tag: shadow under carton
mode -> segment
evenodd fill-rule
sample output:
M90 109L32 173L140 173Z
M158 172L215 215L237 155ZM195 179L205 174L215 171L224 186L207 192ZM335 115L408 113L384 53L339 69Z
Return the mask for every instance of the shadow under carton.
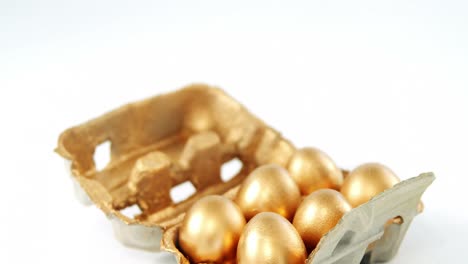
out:
M174 253L179 263L190 263L177 247L177 231L185 213L196 200L211 194L223 194L231 198L236 194L237 188L242 181L253 169L264 164L275 163L285 167L296 148L276 131L251 114L247 109L219 89L204 85L192 85L180 90L126 105L95 119L64 131L60 136L56 152L66 159L79 197L84 203L92 202L104 212L112 223L117 238L125 245L152 251L166 250ZM394 256L414 216L418 214L418 205L421 195L434 179L432 172L402 182L345 215L338 225L325 236L306 261L311 264L341 263L346 264L360 263L366 254L365 261L369 263L389 260ZM189 181L197 191L185 200L177 203L172 200L170 193L172 188ZM94 156L96 148L107 141L110 145L110 161L102 170L97 170ZM235 158L242 162L242 167L236 175L224 182L220 174L222 165ZM121 210L136 204L142 212L132 217L126 216ZM396 216L399 220L390 225L385 224Z

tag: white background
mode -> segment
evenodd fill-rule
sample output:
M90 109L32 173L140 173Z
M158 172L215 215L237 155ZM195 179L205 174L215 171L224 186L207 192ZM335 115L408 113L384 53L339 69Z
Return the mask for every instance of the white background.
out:
M379 161L389 166L403 179L433 170L438 178L423 197L427 210L415 220L394 263L467 263L468 253L467 161L468 139L468 7L465 1L310 1L281 3L277 1L184 1L12 1L0 0L0 150L1 178L0 263L174 263L170 255L137 251L123 247L114 238L108 221L97 208L81 206L74 198L71 182L64 170L63 161L53 152L59 133L68 127L78 124L128 102L175 89L194 82L202 82L219 86L299 146L316 146L326 151L343 168L352 168L367 161Z

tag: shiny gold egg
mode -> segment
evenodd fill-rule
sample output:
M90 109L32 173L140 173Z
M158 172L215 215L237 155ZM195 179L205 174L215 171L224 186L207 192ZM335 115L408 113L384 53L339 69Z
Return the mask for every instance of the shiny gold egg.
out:
M351 205L346 200L340 192L330 189L322 189L312 193L305 198L300 205L294 217L293 224L302 238L306 246L309 251L316 247L322 237L327 233L337 224L344 214L352 209Z
M254 170L243 182L237 194L235 201L238 204L247 220L250 219L260 212L276 212L291 221L293 217L298 206L301 201L301 197L299 189L294 181L290 176L287 170L278 165L271 164L261 166Z
M226 260L235 259L236 247L241 234L246 222L244 217L238 206L230 200L222 196L216 195L211 195L200 199L188 210L181 225L179 232L179 244L183 252L194 262L220 263Z
M244 230L241 236L237 250L237 264L304 264L306 257L306 250L303 241L291 223L283 217L275 213L268 212L264 212L258 214L249 221Z
M345 179L341 188L341 192L348 201L354 208L368 201L373 197L382 192L392 187L400 181L393 171L381 164L377 163L367 163L355 168Z
M339 190L340 187L343 181L343 176L342 172L328 155L318 149L309 147L298 150L293 155L288 165L288 169L292 177L299 187L302 194L307 195L319 189L328 188Z

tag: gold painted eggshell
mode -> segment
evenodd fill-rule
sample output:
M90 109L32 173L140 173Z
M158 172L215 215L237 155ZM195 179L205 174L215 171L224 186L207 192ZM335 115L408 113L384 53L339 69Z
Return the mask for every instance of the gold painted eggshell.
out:
M321 189L307 196L300 205L293 220L293 224L302 238L309 252L316 247L322 237L327 233L339 222L343 215L352 209L352 208L340 192L330 189Z
M271 164L259 167L252 172L243 182L236 197L235 201L239 206L247 220L250 219L260 212L276 212L291 221L293 217L298 206L301 201L301 197L299 189L294 181L290 176L287 170L278 165Z
M227 198L219 195L210 195L196 201L186 214L179 230L179 244L182 250L188 257L193 262L221 263L228 260L235 259L237 244L246 222L242 212L236 204Z
M325 153L318 149L314 148L308 147L296 151L289 162L288 170L299 187L302 194L307 195L319 189L328 188L339 190L343 181L343 176L342 172L331 158Z
M341 188L341 192L348 201L354 208L368 201L373 197L392 187L400 181L393 171L384 165L377 163L366 163L354 169L345 179Z
M258 214L250 220L246 226L244 231L241 236L237 250L237 264L304 264L306 259L306 250L303 241L291 223L283 217L275 213L268 212L264 212Z

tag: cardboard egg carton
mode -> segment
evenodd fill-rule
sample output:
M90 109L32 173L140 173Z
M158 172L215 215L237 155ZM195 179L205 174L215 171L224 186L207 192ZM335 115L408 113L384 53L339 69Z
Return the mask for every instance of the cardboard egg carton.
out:
M192 85L177 91L126 105L95 119L67 130L60 135L56 152L65 159L75 185L77 197L85 204L94 204L104 212L112 224L117 238L125 245L151 251L167 250L174 253L179 263L190 263L177 247L178 228L186 212L197 199L210 194L222 194L230 198L234 197L239 185L252 170L264 164L275 163L285 167L296 148L276 131L254 116L244 107L219 89L203 85ZM372 263L390 260L396 253L414 216L419 213L418 206L422 194L434 179L433 173L426 173L400 183L346 214L335 228L325 235L306 261L311 264L345 263L350 264L363 262ZM188 181L195 187L196 193L179 203L173 201L170 195L171 188ZM95 149L104 142L110 143L110 161L104 169L97 170L94 158ZM221 166L234 158L243 162L240 171L229 180L223 181L221 174ZM137 205L142 213L131 218L120 212L125 208Z

